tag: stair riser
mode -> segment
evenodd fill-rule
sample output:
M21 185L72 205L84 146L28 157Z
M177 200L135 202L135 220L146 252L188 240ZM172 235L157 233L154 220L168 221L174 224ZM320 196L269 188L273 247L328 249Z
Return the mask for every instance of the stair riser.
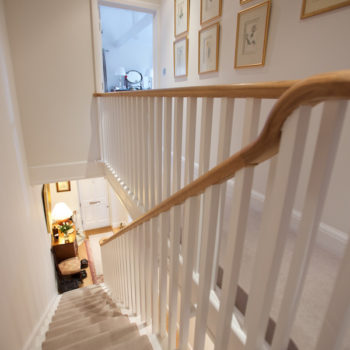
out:
M66 346L73 343L80 341L92 336L109 331L113 331L119 329L125 329L130 325L129 321L127 317L117 317L113 319L106 319L98 323L80 328L53 338L43 343L42 350L54 350L60 347Z
M60 303L58 307L58 310L64 310L64 309L68 310L73 307L77 307L85 305L93 305L98 304L99 301L103 300L110 299L107 294L103 293L102 293L93 297L93 299L91 302L91 296L77 300L76 302L72 302Z

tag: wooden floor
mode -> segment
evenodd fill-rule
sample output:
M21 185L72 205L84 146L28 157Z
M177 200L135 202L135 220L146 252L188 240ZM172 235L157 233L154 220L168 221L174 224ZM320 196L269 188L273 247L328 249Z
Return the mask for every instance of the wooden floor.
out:
M112 226L108 226L100 228L94 229L84 231L87 240L91 235L103 233L112 231L115 233L120 229L118 228L112 228ZM88 259L86 248L85 244L83 242L78 248L78 255L80 260L83 259ZM84 279L81 288L93 284L93 282L91 274L90 267L89 266L86 270L87 274L87 278Z
M105 226L107 227L98 228L84 231L85 235L86 235L86 239L88 239L88 237L94 234L98 234L112 231L113 230L114 232L114 229L112 229L112 226Z

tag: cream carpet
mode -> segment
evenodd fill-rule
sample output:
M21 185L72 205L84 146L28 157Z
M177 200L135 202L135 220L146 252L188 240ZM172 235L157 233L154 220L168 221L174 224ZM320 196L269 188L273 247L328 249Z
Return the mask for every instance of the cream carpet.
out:
M297 312L291 335L299 349L314 349L318 335L321 329L323 318L326 312L342 256L342 252L326 244L322 243L322 238L320 238L314 248L307 273L306 279L302 293L301 300ZM250 291L256 252L259 242L260 228L262 213L258 205L254 205L254 200L250 208L248 221L241 268L239 279L240 285L249 295ZM275 320L277 320L278 315L282 298L296 239L296 230L297 224L290 225L288 234L288 238L280 271L270 316ZM225 208L224 231L221 247L225 247L226 236L229 231L229 221L228 217L230 210L227 200ZM350 346L346 345L343 349L349 350ZM350 340L345 343L350 345Z

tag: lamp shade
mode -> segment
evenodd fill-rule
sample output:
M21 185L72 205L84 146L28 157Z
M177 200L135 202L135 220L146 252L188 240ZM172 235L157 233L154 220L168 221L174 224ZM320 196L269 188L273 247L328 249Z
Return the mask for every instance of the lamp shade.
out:
M73 214L72 210L63 202L60 202L56 204L52 212L52 219L56 221L61 221L70 218Z

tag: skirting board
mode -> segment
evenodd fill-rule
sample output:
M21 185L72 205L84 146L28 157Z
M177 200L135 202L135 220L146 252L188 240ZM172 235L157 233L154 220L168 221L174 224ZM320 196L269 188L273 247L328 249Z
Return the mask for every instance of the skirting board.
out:
M344 232L337 229L331 226L321 222L319 228L319 234L317 238L317 243L327 250L331 249L331 251L337 255L341 255L346 245L348 239L348 235ZM262 210L263 204L265 200L265 195L253 190L251 193L251 198L258 207L259 210ZM292 214L292 225L295 225L295 227L300 223L302 215L300 211L293 209Z
M49 325L58 305L62 295L55 295L50 302L47 307L42 316L37 324L23 349L26 350L42 350L42 343L45 339L45 335L49 327Z
M86 178L103 177L104 175L104 171L102 163L99 161L80 161L78 162L64 163L41 165L43 166L29 166L30 181L32 185L36 185L46 183L51 183L59 181L74 180L82 179Z
M105 176L122 203L128 212L133 221L135 220L144 214L145 212L144 208L132 197L132 193L128 189L116 175L111 167L106 163L104 167Z

